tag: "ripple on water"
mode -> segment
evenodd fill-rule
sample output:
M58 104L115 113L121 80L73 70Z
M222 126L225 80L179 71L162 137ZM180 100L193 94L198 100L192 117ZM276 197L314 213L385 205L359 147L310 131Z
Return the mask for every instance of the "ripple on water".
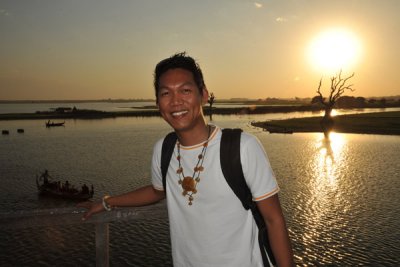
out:
M291 236L297 265L302 266L336 265L341 266L400 266L400 197L399 161L400 137L335 134L329 142L320 134L275 135L250 129L260 140L267 152L281 188L280 198ZM147 119L119 118L111 120L89 121L69 121L68 128L48 130L40 123L30 121L31 128L23 135L0 138L0 172L2 183L0 198L0 210L4 211L71 206L66 202L43 200L37 197L33 176L46 168L51 168L50 172L63 179L68 177L73 183L86 182L95 184L95 200L106 194L118 194L149 182L151 153L154 142L170 130L159 120ZM0 229L0 266L53 266L55 262L64 266L94 266L94 227L63 227L58 228L28 229L10 232ZM112 266L171 266L171 259L167 221L146 220L111 224L110 235L110 254ZM229 121L216 115L216 124L226 127L245 127L243 122L250 119L234 116Z
M16 232L4 231L0 231L0 249L1 253L0 262L0 266L91 266L95 266L95 240L94 225L81 225L25 229ZM172 266L169 238L169 232L167 218L161 219L146 219L124 223L110 223L110 266Z
M155 220L151 218L132 223L117 223L113 225L114 230L109 239L112 240L110 247L111 260L114 266L172 266L171 249L170 250L168 221L166 219L162 220Z

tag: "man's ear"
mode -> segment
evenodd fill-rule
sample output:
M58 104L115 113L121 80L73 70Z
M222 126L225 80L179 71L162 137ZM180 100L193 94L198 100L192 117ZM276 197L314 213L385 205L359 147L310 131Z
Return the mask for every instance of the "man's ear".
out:
M202 90L203 95L202 96L202 104L204 105L208 103L209 95L209 93L206 87L205 86Z

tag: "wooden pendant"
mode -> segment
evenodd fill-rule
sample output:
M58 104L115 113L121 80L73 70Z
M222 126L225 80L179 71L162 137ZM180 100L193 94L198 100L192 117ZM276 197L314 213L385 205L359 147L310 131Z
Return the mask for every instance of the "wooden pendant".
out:
M192 177L188 176L186 177L184 177L184 178L181 185L184 191L183 192L184 197L188 192L192 192L194 195L197 192L196 187L196 182Z

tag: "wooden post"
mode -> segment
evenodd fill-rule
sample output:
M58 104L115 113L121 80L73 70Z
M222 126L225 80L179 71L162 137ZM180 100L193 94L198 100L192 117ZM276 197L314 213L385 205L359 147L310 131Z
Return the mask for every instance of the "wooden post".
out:
M95 241L96 239L96 267L109 267L109 224L107 223L96 223L95 230L96 236Z

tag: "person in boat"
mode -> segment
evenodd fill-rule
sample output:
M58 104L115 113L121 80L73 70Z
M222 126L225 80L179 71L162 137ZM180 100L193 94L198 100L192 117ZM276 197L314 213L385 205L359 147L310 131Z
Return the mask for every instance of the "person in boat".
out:
M66 180L64 184L62 186L62 191L67 192L70 190L70 184L68 180Z
M42 173L43 180L45 185L47 185L49 181L49 179L48 181L49 176L47 168L43 174Z
M160 164L163 139L159 140L154 147L152 162L151 184L124 194L113 196L104 196L101 201L81 203L77 206L88 208L83 217L84 220L97 213L111 210L115 207L148 205L166 198L168 209L173 263L174 267L191 266L263 266L262 252L258 243L258 230L250 210L245 210L241 202L226 182L219 160L219 150L222 131L218 126L206 123L202 107L208 101L208 93L200 67L195 60L184 53L179 53L158 63L154 75L154 83L156 95L156 103L163 118L174 130L178 138L169 166L166 178L166 191L163 184ZM278 186L264 149L255 137L247 133L242 133L240 148L244 176L268 229L269 240L278 266L293 266L293 256L288 233L278 197ZM201 173L200 180L194 177Z
M89 194L89 189L87 185L85 184L83 184L81 189L81 193L84 194Z
M49 174L47 169L45 169L45 171L41 174L40 179L43 179L43 183L45 186L49 185L49 179L51 178Z
M58 191L59 189L59 181L54 181L52 177L50 175L47 169L45 169L45 170L41 175L39 179L42 179L43 181L43 186L47 189Z

